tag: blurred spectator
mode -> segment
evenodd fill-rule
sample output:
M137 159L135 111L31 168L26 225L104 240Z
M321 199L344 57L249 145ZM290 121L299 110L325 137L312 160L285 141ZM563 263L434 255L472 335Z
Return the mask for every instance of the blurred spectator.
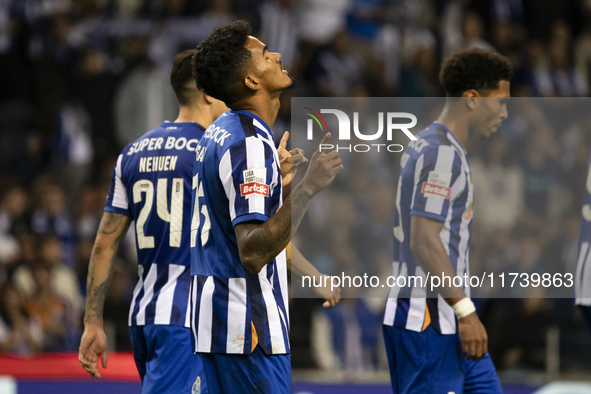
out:
M258 16L258 32L257 37L267 45L270 51L280 53L284 68L292 72L292 68L296 60L298 45L298 29L294 7L294 0L267 0L259 7Z
M34 233L41 235L48 235L58 237L62 249L60 258L62 263L69 267L74 267L75 247L75 228L70 213L67 208L67 200L63 188L55 183L40 181L37 185L37 195L39 199L38 208L34 211L31 221L31 227Z
M353 91L358 85L363 84L361 65L355 54L351 51L350 38L344 29L335 34L328 48L319 52L311 67L311 80L318 91L319 95L327 97L344 97L351 96Z
M38 264L33 267L32 275L35 287L35 291L32 296L27 299L25 303L25 310L29 315L41 328L43 332L43 351L60 351L71 350L67 348L68 328L72 322L67 319L67 307L66 302L53 291L51 284L51 272L49 267L44 264Z
M94 151L92 141L92 135L91 124L88 112L74 96L59 108L57 127L59 172L68 180L68 201L75 201L78 197L79 192L89 173L90 167L94 158Z
M35 267L41 264L46 264L50 272L49 282L54 292L68 302L76 313L83 310L84 307L77 278L73 270L62 263L62 245L56 237L47 236L40 241L38 245L39 251L38 259L27 265L21 265L15 272L13 276L13 282L21 294L28 296L32 296L37 291L34 275Z
M151 61L146 60L131 71L122 81L117 90L114 103L117 129L117 137L120 144L125 145L141 136L148 131L160 125L163 119L174 121L178 112L175 96L170 84L170 70L160 68Z
M14 262L20 255L20 249L17 237L25 231L26 227L24 215L28 205L28 198L26 193L20 186L12 186L0 198L0 264L9 264Z
M12 285L6 285L0 288L0 353L8 353L23 356L28 356L43 350L43 330L39 323L34 319L30 317L26 310L22 299L17 290Z
M301 0L298 5L298 25L300 29L300 39L306 42L322 45L329 43L338 32L346 29L346 19L350 4L348 0Z
M471 173L474 186L475 214L478 219L479 226L484 230L501 229L509 231L515 226L523 209L524 197L524 175L520 167L509 161L507 141L501 137L495 137L487 145L486 155L475 158L471 162Z
M548 46L548 60L539 66L535 72L535 79L536 87L540 94L547 97L560 96L566 97L581 96L589 96L589 90L587 82L584 74L578 69L573 66L572 53L571 33L568 27L562 22L557 22L554 26L554 34Z

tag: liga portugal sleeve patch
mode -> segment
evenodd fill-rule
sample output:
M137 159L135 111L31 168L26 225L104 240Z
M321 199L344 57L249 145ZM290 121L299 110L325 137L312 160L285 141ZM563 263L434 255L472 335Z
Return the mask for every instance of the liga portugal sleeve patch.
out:
M266 168L252 168L243 171L243 175L244 183L240 184L240 192L241 196L247 199L253 196L257 195L265 197L269 197L269 185L266 184Z
M421 191L426 197L428 195L433 196L442 197L446 199L450 198L451 191L450 186L452 174L451 172L430 171L427 182L423 182L422 186Z

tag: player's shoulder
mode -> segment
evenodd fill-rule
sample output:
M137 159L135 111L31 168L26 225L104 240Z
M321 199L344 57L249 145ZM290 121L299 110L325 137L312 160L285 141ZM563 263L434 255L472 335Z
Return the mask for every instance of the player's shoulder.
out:
M434 123L422 130L416 135L417 139L410 142L401 160L401 165L405 166L409 162L414 163L413 168L417 166L424 168L434 166L438 163L450 163L452 167L458 170L462 167L463 162L461 149L463 149L451 134L444 126Z
M259 138L259 133L257 133L257 128L264 127L258 119L244 111L238 111L228 110L212 123L205 131L202 138L203 141L202 145L215 145L220 150L225 151L232 147L240 146L245 144L245 140L250 137L255 138Z
M417 141L412 141L409 145L412 149L424 155L426 159L436 159L441 156L452 158L455 157L462 157L465 153L464 149L446 127L436 123L434 123L429 126L417 134Z

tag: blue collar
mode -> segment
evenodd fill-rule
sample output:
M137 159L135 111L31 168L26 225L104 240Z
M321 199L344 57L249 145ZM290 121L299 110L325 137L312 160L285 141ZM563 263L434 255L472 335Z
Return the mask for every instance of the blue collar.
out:
M164 121L161 125L161 127L195 127L205 132L205 128L200 124L196 122L180 122Z
M435 127L438 127L444 130L450 135L453 140L458 146L462 148L462 149L465 154L467 153L465 148L456 138L446 126L441 123L435 121L431 124Z
M245 110L239 110L233 111L235 110L229 110L232 112L246 115L255 119L264 127L271 137L273 136L272 130L271 129L260 117L249 111Z

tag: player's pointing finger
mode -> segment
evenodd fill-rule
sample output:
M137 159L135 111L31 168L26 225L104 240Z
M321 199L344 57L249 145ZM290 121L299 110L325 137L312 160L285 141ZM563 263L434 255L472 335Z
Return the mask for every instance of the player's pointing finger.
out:
M280 148L286 149L287 143L289 136L289 132L287 131L285 131L280 142L279 147Z
M322 145L326 144L330 141L331 137L331 133L329 132L327 132L320 143L317 150L316 149L315 155L319 153L320 153L320 148L321 150Z

